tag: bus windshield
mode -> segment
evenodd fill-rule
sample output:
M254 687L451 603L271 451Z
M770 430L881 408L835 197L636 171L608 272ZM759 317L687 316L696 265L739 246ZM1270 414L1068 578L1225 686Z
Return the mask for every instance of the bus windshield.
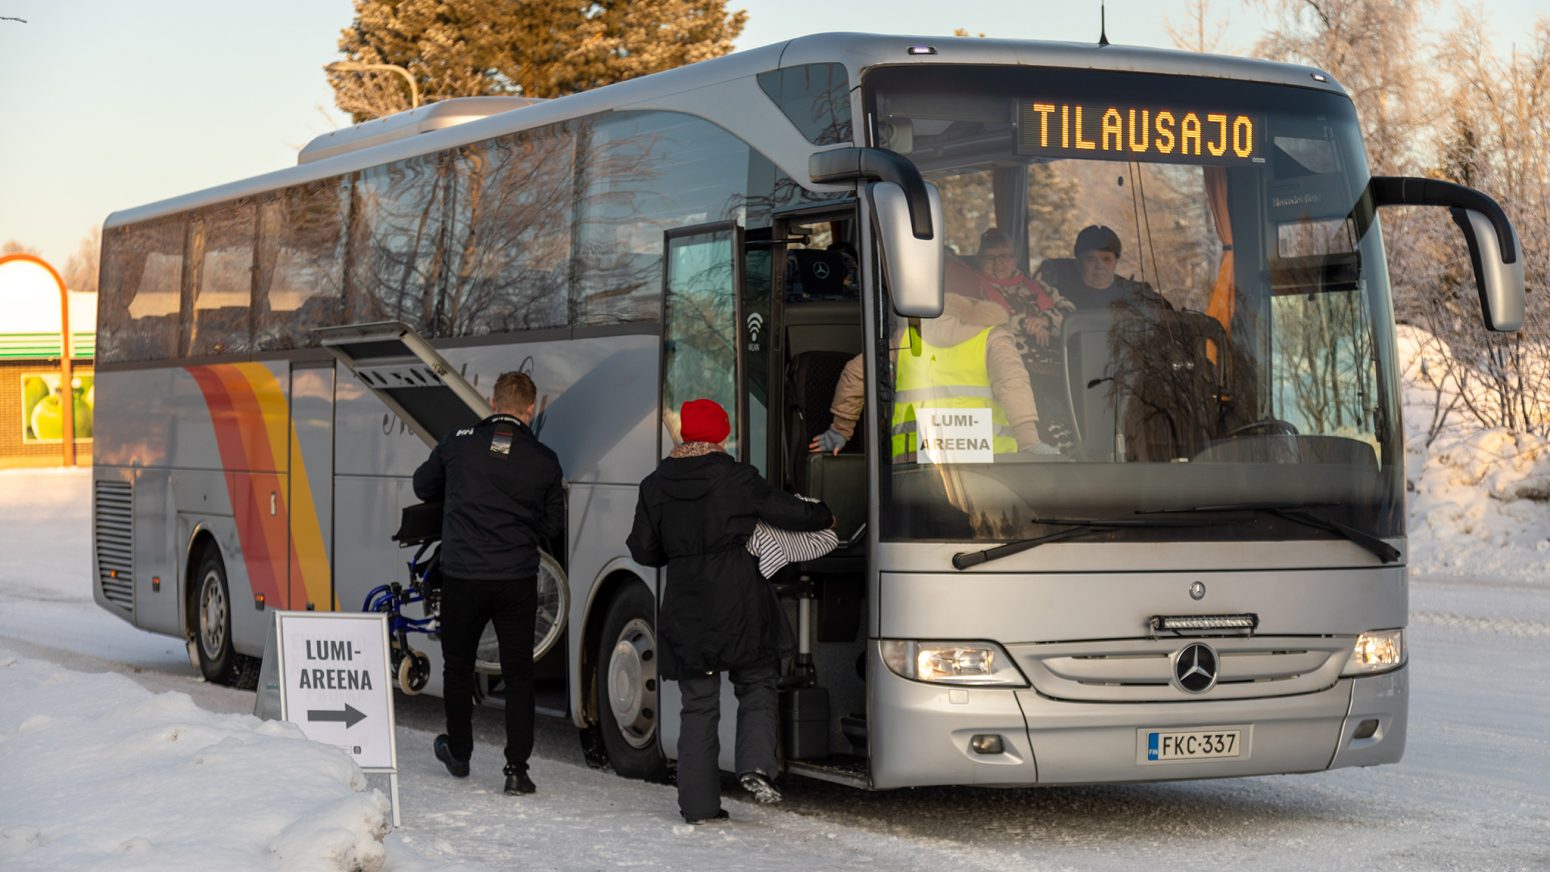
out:
M881 304L876 416L881 448L882 537L891 540L1010 540L1050 533L1054 519L1131 520L1180 512L1243 515L1232 523L1127 525L1090 539L1293 539L1325 535L1287 512L1380 537L1402 533L1402 466L1388 282L1378 226L1363 193L1370 179L1351 102L1329 91L1249 82L1085 70L939 67L879 68L865 84L876 144L908 155L942 195L947 249L945 313L939 318L908 322Z

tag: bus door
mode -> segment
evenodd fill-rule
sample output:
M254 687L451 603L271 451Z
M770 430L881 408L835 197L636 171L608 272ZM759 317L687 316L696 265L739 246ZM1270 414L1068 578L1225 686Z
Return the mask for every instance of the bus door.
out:
M863 670L866 558L863 538L868 506L868 468L865 450L868 416L864 413L840 451L811 452L808 444L833 426L831 407L844 372L865 349L855 203L842 202L779 213L774 223L775 251L771 296L777 319L772 372L779 413L779 449L771 478L792 492L823 500L836 517L840 548L826 557L805 563L775 577L787 597L794 598L799 652L782 690L782 752L789 769L818 777L853 782L865 774L866 696Z
M340 607L333 586L332 559L335 366L332 361L292 363L290 374L290 411L292 436L289 469L289 533L290 537L289 608L296 610L336 610Z
M781 215L774 226L777 241L772 295L780 328L774 332L781 414L778 480L790 491L823 499L837 515L842 540L858 531L866 517L866 467L863 453L868 416L862 415L851 436L838 453L811 454L809 444L833 425L830 409L844 369L863 349L862 312L856 242L856 210L848 204L837 210L833 205Z

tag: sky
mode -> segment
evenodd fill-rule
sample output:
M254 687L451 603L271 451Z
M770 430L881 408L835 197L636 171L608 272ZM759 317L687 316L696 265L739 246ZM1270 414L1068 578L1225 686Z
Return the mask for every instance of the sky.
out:
M85 235L109 213L294 165L296 152L314 137L349 124L334 108L321 66L337 58L337 37L353 16L352 0L267 0L261 4L202 0L0 0L0 17L25 19L26 23L0 19L0 243L16 239L62 269ZM926 0L729 0L729 9L748 9L750 19L736 47L754 47L813 32L841 30L946 36L957 27L998 37L1094 42L1098 34L1098 0L977 0L955 3ZM1163 19L1184 23L1188 0L1108 0L1107 21L1110 42L1170 47ZM1267 14L1230 0L1214 0L1212 17L1229 19L1222 50L1247 52ZM1503 46L1535 16L1548 13L1545 0L1497 0L1490 4L1489 24Z

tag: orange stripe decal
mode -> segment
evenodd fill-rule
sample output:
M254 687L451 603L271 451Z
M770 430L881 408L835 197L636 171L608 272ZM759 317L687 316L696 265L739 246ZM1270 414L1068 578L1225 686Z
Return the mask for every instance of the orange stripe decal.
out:
M217 439L248 574L255 593L265 593L274 602L296 610L310 603L319 610L338 610L332 591L331 565L316 504L285 391L276 375L264 364L246 363L187 367L204 394Z

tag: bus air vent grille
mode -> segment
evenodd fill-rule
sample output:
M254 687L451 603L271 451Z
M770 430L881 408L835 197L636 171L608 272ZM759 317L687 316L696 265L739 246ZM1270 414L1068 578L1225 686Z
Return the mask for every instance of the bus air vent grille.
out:
M106 600L128 612L132 612L134 604L133 568L132 485L126 482L97 480L94 484L94 508L93 512L94 550L98 583Z
M1009 652L1028 676L1035 689L1049 698L1088 702L1157 702L1204 699L1242 699L1297 695L1325 690L1336 682L1355 639L1348 637L1211 637L1203 640L1214 648L1220 665L1215 686L1196 697L1174 686L1173 657L1193 640L1184 638L1115 640L1088 642L1007 645Z

